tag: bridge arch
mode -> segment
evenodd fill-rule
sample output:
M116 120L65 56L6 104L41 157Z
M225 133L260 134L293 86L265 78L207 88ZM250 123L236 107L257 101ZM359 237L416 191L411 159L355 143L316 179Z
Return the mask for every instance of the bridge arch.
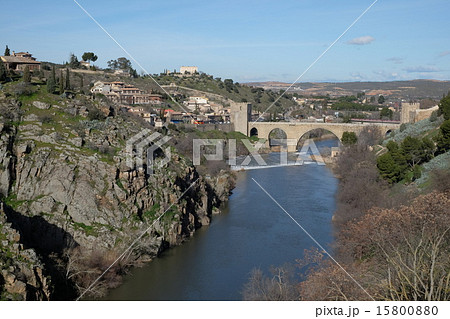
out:
M339 136L327 129L323 128L315 128L305 132L298 138L297 143L297 149L301 149L306 140L311 139L318 139L322 138L329 139L336 139L338 145L335 146L337 146L340 144L342 136Z
M249 136L251 137L256 136L254 137L258 137L258 129L255 127L254 127L250 129L250 133Z
M287 148L287 141L288 135L284 129L280 128L277 127L272 129L269 133L267 137L268 144L270 148L276 151L280 151L283 149Z

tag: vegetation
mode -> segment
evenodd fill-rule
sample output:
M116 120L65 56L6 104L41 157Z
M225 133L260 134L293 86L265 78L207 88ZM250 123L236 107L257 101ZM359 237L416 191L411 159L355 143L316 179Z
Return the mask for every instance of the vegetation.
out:
M84 52L84 54L82 56L83 61L90 61L94 62L97 61L98 57L92 52Z
M450 118L450 93L446 95L448 96L444 96L440 102L439 105L439 112L441 116L442 114L445 120L449 120Z
M347 146L351 145L356 144L357 140L357 137L355 133L353 132L347 132L347 131L343 133L342 138L341 140L343 145Z
M0 82L5 82L7 78L7 71L5 66L2 60L0 58Z

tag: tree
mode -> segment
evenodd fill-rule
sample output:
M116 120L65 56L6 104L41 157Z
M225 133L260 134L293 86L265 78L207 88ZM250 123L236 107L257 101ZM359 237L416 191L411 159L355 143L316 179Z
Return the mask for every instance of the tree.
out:
M378 99L378 103L381 104L383 104L385 101L385 97L382 95L380 95Z
M94 62L98 59L97 55L96 55L92 52L84 52L84 54L82 56L83 61L90 61Z
M445 120L449 120L450 118L450 92L448 95L443 97L439 104L439 115L443 115Z
M53 65L51 73L48 80L47 81L47 91L52 94L56 92L56 81L55 68Z
M342 138L342 144L346 146L352 145L357 143L357 137L355 133L353 132L347 132L347 131L343 133Z
M6 81L7 77L7 72L4 64L2 60L0 58L0 82L2 82Z
M29 66L27 66L29 65L25 66L23 74L23 81L26 83L31 83L31 76Z
M9 45L6 45L5 52L4 51L4 56L10 56L10 50L8 46Z
M443 123L440 127L440 131L438 136L437 139L437 150L438 154L441 154L446 152L450 150L450 120L447 120L443 122Z
M71 89L70 80L70 75L69 70L70 69L66 68L66 77L65 81L66 79L65 88L66 90L70 90Z
M390 152L387 153L382 155L377 158L377 167L380 173L380 175L390 183L395 183L401 180L402 176L402 171L401 169L392 156Z
M112 69L113 70L117 70L118 68L118 64L117 60L111 60L107 62L108 68Z
M402 141L401 145L401 149L403 154L404 155L407 162L412 168L423 160L424 156L423 146L421 140L417 138L409 136L408 136Z
M59 82L59 92L61 95L64 91L64 83L63 72L61 69L60 73Z
M72 53L71 52L69 64L70 68L75 69L79 68L81 64L80 63L77 57Z
M391 121L393 117L393 111L390 109L386 107L384 107L380 112L380 119L383 119L381 118L386 117L390 119Z

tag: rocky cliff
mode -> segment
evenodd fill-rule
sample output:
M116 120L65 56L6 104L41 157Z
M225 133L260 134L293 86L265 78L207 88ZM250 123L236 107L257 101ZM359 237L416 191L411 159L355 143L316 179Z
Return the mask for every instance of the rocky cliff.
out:
M102 102L81 98L74 100L40 95L20 101L4 97L0 101L2 113L0 128L0 194L5 205L4 218L0 223L15 235L4 235L15 240L5 242L5 246L14 246L16 256L35 254L35 259L29 257L28 273L19 265L14 267L26 274L23 281L12 280L10 275L18 271L8 271L0 275L0 286L12 296L17 291L9 287L16 281L35 288L33 295L20 289L20 299L74 299L81 293L120 255L119 261L89 294L95 297L119 282L118 278L131 265L154 258L162 250L170 246L179 244L192 235L198 227L209 224L212 213L217 211L221 203L227 200L231 185L230 173L224 172L214 177L199 175L188 159L181 156L173 148L171 162L147 175L147 171L126 166L125 142L143 128L153 129L133 117L121 115L119 111ZM125 255L120 256L136 238L141 238ZM88 113L102 111L94 120ZM50 278L52 283L49 288L45 278Z

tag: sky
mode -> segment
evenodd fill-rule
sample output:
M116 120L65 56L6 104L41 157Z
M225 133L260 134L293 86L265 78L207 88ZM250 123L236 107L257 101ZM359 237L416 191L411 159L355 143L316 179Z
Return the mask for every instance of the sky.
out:
M17 1L3 0L0 15L0 55L5 45L16 51L29 51L40 61L65 62L72 52L79 57L87 50L96 53L99 58L95 65L106 67L107 61L124 56L130 59L138 72L154 74L184 66L198 66L199 70L223 79L231 78L238 82L263 81L293 82L308 69L298 82L384 81L422 79L450 80L450 0L380 0L330 48L328 48L375 0L207 0L145 0L76 1L132 56L127 55L73 0L21 0L19 9Z

